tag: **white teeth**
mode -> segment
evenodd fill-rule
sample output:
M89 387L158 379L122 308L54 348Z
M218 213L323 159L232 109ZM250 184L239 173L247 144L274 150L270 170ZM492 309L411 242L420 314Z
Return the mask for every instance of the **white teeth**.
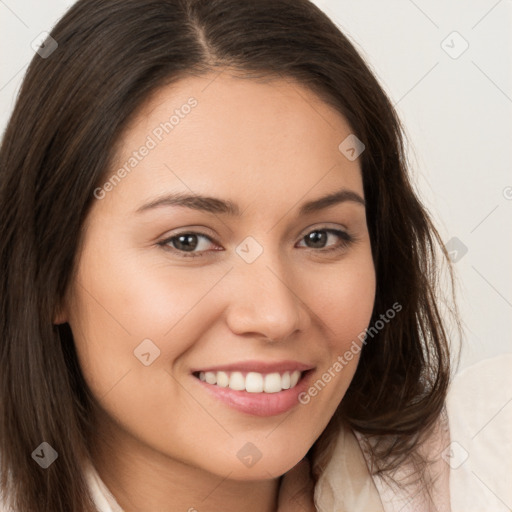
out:
M221 387L228 387L229 383L229 378L227 373L226 372L218 371L216 375L216 385L220 386Z
M249 372L246 377L245 382L245 388L247 392L254 393L259 393L263 392L263 375L259 373L253 372Z
M241 372L233 372L230 377L229 380L229 387L234 390L245 390L245 380Z
M291 388L295 387L295 386L300 378L300 372L295 371L291 374L290 381L290 386Z
M231 389L239 391L246 391L250 393L274 393L295 387L300 379L301 375L299 370L291 372L263 374L256 372L248 372L244 378L242 372L199 372L199 379L210 384L217 385L221 387L228 387Z
M210 384L216 384L217 380L217 378L216 373L212 372L207 372L203 375L205 375L205 381ZM202 371L201 373L203 373Z
M264 392L269 393L273 393L278 392L282 390L282 381L281 377L279 373L273 373L265 376L264 381L263 388Z
M285 372L281 378L281 387L284 389L289 389L291 386L291 379L290 374L289 372Z

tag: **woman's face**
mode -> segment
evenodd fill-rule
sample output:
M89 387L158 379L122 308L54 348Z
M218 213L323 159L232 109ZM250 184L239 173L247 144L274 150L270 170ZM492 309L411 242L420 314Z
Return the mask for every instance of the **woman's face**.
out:
M338 147L352 132L345 119L302 86L283 80L263 84L250 79L238 79L225 74L186 78L159 91L131 123L122 139L115 166L95 194L97 198L87 219L83 250L79 256L78 270L59 321L70 322L83 375L105 414L99 429L109 426L120 443L129 439L131 449L152 464L183 463L195 468L239 480L266 479L284 474L304 456L329 422L352 380L359 357L354 342L369 323L375 296L375 277L365 213L361 172L358 159L347 158ZM176 194L212 197L216 199L176 202ZM336 201L316 202L336 192L343 192ZM294 386L294 371L302 372L299 382Z

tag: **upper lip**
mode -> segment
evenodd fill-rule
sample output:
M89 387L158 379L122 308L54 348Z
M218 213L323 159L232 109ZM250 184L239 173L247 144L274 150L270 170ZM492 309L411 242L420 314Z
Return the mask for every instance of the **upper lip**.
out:
M289 360L270 362L251 360L253 361L246 361L220 365L203 368L192 369L192 373L201 372L216 372L221 371L232 372L236 371L245 372L272 373L283 373L289 371L306 371L312 369L314 366L307 364Z

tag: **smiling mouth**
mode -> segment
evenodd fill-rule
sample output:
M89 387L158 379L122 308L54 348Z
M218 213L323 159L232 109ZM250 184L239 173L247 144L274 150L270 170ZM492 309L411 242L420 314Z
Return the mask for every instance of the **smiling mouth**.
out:
M312 370L303 371L295 370L293 371L265 373L253 372L229 371L209 371L205 372L199 371L193 373L193 376L206 383L215 386L223 388L228 388L235 391L244 391L248 393L276 393L294 388L303 378L307 374Z

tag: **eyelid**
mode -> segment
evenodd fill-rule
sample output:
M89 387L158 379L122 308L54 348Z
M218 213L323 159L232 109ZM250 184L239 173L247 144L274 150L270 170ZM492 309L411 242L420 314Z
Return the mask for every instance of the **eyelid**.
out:
M174 230L168 231L165 234L158 237L159 242L157 243L165 242L172 238L177 237L181 235L188 234L192 234L201 235L209 238L217 244L216 235L214 231L204 226L189 226L182 228L178 228Z
M349 234L349 230L346 226L342 224L328 223L315 223L305 228L300 232L299 239L303 237L312 231L319 230L329 230L342 231Z
M211 229L203 226L189 226L191 227L177 228L177 232L168 233L162 237L159 238L161 242L165 242L172 238L185 234L195 234L204 236L210 238L212 242L218 243L216 239L216 236ZM313 224L301 230L298 236L298 240L302 239L305 236L312 231L317 230L331 230L342 231L349 235L350 235L349 229L345 225L341 224L326 223L322 224ZM295 237L291 237L286 241L293 242Z
M298 242L302 242L307 234L316 231L324 231L328 233L333 234L339 238L341 242L334 246L328 246L324 248L315 248L305 247L303 248L313 252L323 254L333 252L341 251L354 242L357 241L357 237L349 233L347 228L338 224L332 226L329 223L317 225L313 224L304 229L298 239ZM213 243L220 246L213 236L209 235L210 229L203 227L190 227L178 229L178 232L170 234L156 244L164 248L164 249L176 254L181 258L188 258L201 257L205 254L213 252L221 252L215 249L212 250L194 251L189 252L180 250L173 247L169 246L170 241L181 235L192 234L198 237L204 237L208 239Z
M179 228L177 232L173 232L168 234L158 241L157 245L161 247L165 250L178 255L178 257L187 258L201 257L206 253L217 252L221 252L215 249L211 250L205 250L197 252L193 251L191 252L181 251L173 247L169 246L171 240L176 238L182 235L191 234L209 239L214 245L220 246L213 236L209 234L210 230L204 227L190 227L186 228Z

